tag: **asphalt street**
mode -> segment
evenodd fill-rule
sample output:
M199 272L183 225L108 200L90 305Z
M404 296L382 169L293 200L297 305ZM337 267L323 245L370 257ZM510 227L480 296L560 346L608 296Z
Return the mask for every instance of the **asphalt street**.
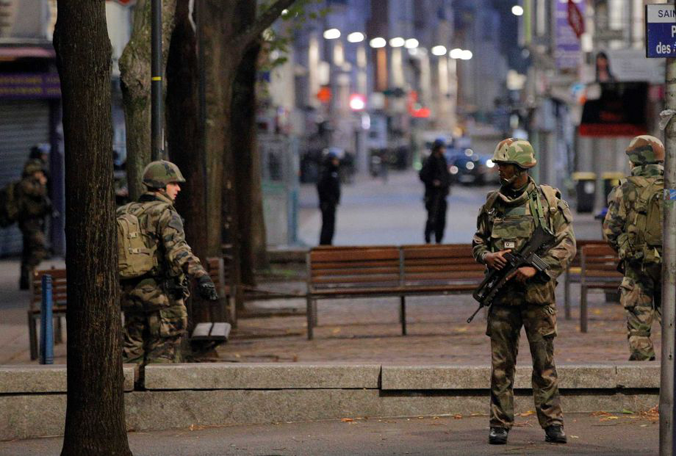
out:
M486 417L433 417L425 418L371 419L345 418L339 421L329 421L224 427L144 433L129 433L130 446L135 456L277 456L414 455L425 456L448 455L478 456L499 455L542 455L649 456L658 454L658 423L656 414L572 414L567 416L565 428L570 442L565 445L544 443L544 434L530 411L517 419L516 426L510 433L508 445L492 446L487 443L488 425ZM59 455L63 438L0 442L0 456Z

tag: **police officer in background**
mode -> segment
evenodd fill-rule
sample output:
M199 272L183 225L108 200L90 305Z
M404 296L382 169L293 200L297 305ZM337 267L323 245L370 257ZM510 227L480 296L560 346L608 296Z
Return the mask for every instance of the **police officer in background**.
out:
M319 245L332 245L335 229L336 213L336 209L340 201L341 192L340 185L340 175L339 170L340 162L336 152L329 152L324 160L323 167L317 185L319 200L319 204L322 217L322 224Z
M620 287L621 301L626 313L630 361L646 361L655 359L655 352L650 338L653 318L661 319L662 226L662 204L664 184L664 163L665 151L663 144L658 138L647 135L634 137L626 150L631 166L631 175L609 195L608 211L604 220L603 231L604 237L618 254L624 268L624 277Z
M443 140L438 139L434 141L430 155L425 161L419 175L420 180L425 184L425 189L424 202L428 215L424 233L425 243L430 243L432 234L434 233L436 243L440 244L443 238L446 222L447 203L446 199L449 193L451 181L450 173L446 159L444 155L445 144Z
M556 332L555 286L557 278L576 254L571 211L557 189L544 185L537 185L527 171L536 165L533 148L527 141L508 138L498 144L492 159L498 166L501 183L501 188L488 194L486 202L480 210L473 242L474 259L490 268L500 270L508 264L503 254L518 249L528 241L537 227L541 227L555 235L555 244L542 258L548 267L542 273L529 266L521 267L493 301L488 314L487 334L490 338L492 357L489 444L505 444L514 422L513 387L521 327L525 328L533 363L532 387L538 420L545 433L547 442L566 443L554 355L553 343Z
M214 284L186 241L182 219L173 206L184 179L177 165L167 161L154 161L147 165L143 173L142 181L147 190L138 200L117 209L118 219L127 212L137 216L141 233L148 247L152 247L155 256L152 270L142 276L121 281L121 304L125 318L123 357L125 363L136 363L144 366L149 363L168 363L180 361L179 347L181 339L187 330L188 316L184 301L189 294L186 276L197 280L199 295L212 301L218 299Z

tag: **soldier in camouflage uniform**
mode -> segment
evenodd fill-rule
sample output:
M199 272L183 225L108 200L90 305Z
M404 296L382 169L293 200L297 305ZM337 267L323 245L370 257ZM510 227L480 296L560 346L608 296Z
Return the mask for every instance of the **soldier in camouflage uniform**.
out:
M52 205L48 196L47 179L43 162L38 159L29 159L24 167L22 178L17 187L16 196L19 210L18 217L18 224L23 237L23 248L21 262L20 289L28 289L32 272L48 255L45 233L45 217L50 214Z
M155 267L149 273L137 278L121 280L121 304L125 318L123 358L125 363L136 363L144 366L149 363L168 363L180 361L179 347L182 336L186 333L188 320L184 300L188 295L186 275L197 280L199 294L206 299L218 300L214 284L186 242L182 219L173 206L174 201L180 189L179 183L186 182L177 166L167 161L154 161L146 167L143 174L143 183L148 189L137 202L118 208L118 216L127 210L138 217L142 233L146 239L157 244Z
M604 220L603 231L604 237L618 254L624 268L624 278L620 288L622 304L626 312L630 356L629 360L655 360L655 352L650 338L652 322L655 317L660 321L661 315L661 288L662 250L661 235L662 231L661 216L655 217L650 226L639 225L646 217L639 217L639 213L647 214L648 197L655 194L658 199L664 187L664 146L660 140L652 136L644 135L633 138L626 151L631 164L631 175L609 194L608 211ZM646 231L654 231L655 241L645 241Z
M489 444L505 444L514 420L513 386L521 326L525 328L533 361L532 385L538 420L545 432L547 442L566 443L554 356L553 340L556 335L556 319L555 292L556 280L576 253L571 211L557 189L544 185L537 185L528 174L528 170L536 165L533 147L526 141L509 138L499 143L492 158L499 168L501 188L488 194L486 203L481 207L473 240L473 253L476 260L490 268L499 270L506 266L504 253L521 248L539 225L556 235L555 245L541 258L549 265L543 273L530 266L520 268L493 302L488 314L487 333L491 340L492 361Z

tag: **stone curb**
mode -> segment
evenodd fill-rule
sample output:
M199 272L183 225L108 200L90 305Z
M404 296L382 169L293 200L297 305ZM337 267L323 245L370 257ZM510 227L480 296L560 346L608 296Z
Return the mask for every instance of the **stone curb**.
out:
M67 369L65 365L32 365L30 366L20 365L14 366L0 366L0 395L7 394L19 394L23 393L27 394L38 393L65 393L67 390ZM135 370L135 366L126 364L123 368L124 382L124 392L132 392L134 388Z

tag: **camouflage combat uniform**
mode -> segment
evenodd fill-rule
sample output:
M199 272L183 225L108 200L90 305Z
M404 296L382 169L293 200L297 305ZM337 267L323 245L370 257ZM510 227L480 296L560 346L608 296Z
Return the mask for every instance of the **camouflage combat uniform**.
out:
M125 318L123 359L127 363L137 363L141 364L178 362L180 357L179 347L182 336L186 333L188 322L187 312L184 300L188 295L187 277L198 279L208 275L186 241L182 219L173 206L173 201L162 192L150 191L141 196L138 202L128 204L129 211L138 216L142 232L150 241L158 244L155 253L157 266L147 274L138 278L121 280L121 304ZM118 216L124 210L127 206L118 209Z
M625 309L627 321L627 334L630 352L630 360L655 360L655 352L650 338L653 319L661 320L661 244L649 247L645 253L642 246L635 245L635 222L640 202L641 188L638 184L654 184L658 190L663 189L664 168L660 162L664 157L662 144L656 137L641 136L634 139L626 151L634 165L630 177L609 194L608 210L603 227L604 237L618 254L624 265L624 277L620 288L622 305ZM657 158L653 155L652 145L658 150ZM661 223L655 229L661 233Z
M52 207L48 194L47 186L41 183L34 174L39 171L44 172L43 163L38 160L29 160L24 167L23 176L17 187L17 198L19 210L18 219L18 225L23 237L23 247L21 261L21 289L27 289L33 271L48 255L45 233L45 217L49 215Z
M508 249L517 250L529 239L540 222L556 236L556 244L542 257L549 267L544 272L538 273L524 284L513 281L509 282L490 307L486 334L490 337L492 357L490 427L511 429L514 420L513 387L521 326L525 328L533 361L532 387L539 424L544 428L563 424L554 355L553 340L556 335L556 319L555 292L556 280L575 254L575 241L572 225L572 216L568 206L557 190L547 186L539 186L529 177L526 187L516 190L503 187L498 191L489 193L487 201L480 210L477 222L477 230L473 239L473 255L478 262L485 263L484 256L488 253ZM541 217L532 214L539 210L535 199L530 197L535 192L539 196Z

